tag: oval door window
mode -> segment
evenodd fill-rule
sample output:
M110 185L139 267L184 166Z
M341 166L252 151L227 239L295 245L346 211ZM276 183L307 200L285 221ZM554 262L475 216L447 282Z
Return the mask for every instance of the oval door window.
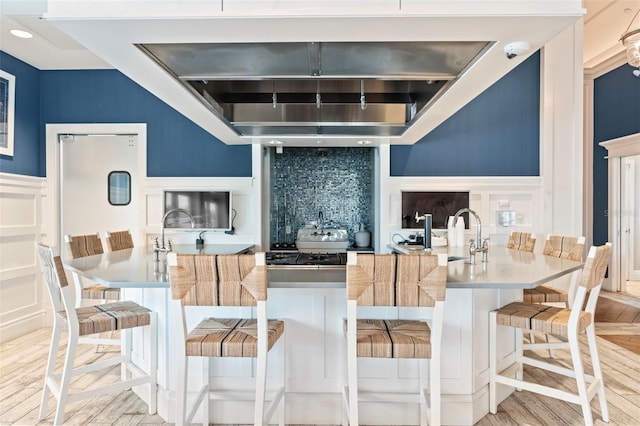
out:
M129 173L125 171L114 171L109 173L108 178L108 201L111 205L118 206L128 205L131 201L131 177Z

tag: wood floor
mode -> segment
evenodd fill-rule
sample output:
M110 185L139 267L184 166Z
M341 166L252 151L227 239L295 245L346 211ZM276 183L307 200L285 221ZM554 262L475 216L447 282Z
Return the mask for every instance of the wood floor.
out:
M605 293L599 302L599 308L596 316L599 350L603 369L610 415L610 425L640 425L640 346L636 340L640 332L640 299L629 295ZM37 420L42 388L42 380L50 336L50 329L41 329L22 337L0 345L0 425L30 425L51 424L53 419L54 399L50 398L48 416L42 423ZM526 392L515 392L501 404L496 415L488 415L478 422L478 426L501 425L582 425L582 416L579 406ZM158 415L147 415L147 406L131 391L127 391L69 404L65 414L65 425L166 425ZM74 389L87 389L98 384L111 383L119 378L119 368L115 367L103 374L77 378L71 383ZM568 390L575 390L571 380L530 368L525 367L525 376L549 384L559 385ZM95 360L113 356L110 352L95 353L91 345L81 345L79 353L80 360ZM603 425L596 397L592 404L596 424ZM556 362L569 366L570 362L568 355L558 351ZM587 356L584 362L588 372L591 366ZM583 341L583 352L587 354L585 341ZM63 363L61 356L58 360L58 367ZM536 354L545 357L547 352Z
M597 330L597 334L603 338L640 355L640 282L638 285L633 287L627 287L633 291L625 293L614 293L604 292L598 303L595 317Z

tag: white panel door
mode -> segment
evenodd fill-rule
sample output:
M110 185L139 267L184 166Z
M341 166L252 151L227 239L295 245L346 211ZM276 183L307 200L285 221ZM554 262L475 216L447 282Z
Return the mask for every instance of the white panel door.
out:
M61 235L70 234L87 234L99 232L103 240L106 232L129 229L134 238L138 233L137 157L137 135L60 135L61 204ZM131 197L126 197L127 190ZM125 204L128 198L131 201ZM107 245L103 242L105 250Z
M622 221L622 249L623 265L627 264L623 271L623 279L634 281L640 281L640 155L635 155L622 158L622 184L621 197L622 213L621 217Z

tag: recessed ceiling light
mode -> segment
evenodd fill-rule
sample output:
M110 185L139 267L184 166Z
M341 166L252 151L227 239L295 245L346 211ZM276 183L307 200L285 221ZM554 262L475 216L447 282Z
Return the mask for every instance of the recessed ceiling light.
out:
M368 145L372 143L372 141L368 140L361 140L357 141L358 144L363 145Z
M278 140L271 140L269 143L273 145L281 145L285 142Z
M13 29L9 32L13 35L20 38L28 39L33 37L33 34L23 30Z

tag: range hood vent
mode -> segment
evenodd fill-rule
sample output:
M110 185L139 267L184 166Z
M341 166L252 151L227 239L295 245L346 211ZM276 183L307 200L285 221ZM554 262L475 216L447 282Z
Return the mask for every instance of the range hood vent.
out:
M241 136L258 137L329 135L334 136L392 137L402 135L420 115L438 99L472 63L478 60L491 43L486 41L460 42L334 42L146 44L137 46L174 76L216 115Z

